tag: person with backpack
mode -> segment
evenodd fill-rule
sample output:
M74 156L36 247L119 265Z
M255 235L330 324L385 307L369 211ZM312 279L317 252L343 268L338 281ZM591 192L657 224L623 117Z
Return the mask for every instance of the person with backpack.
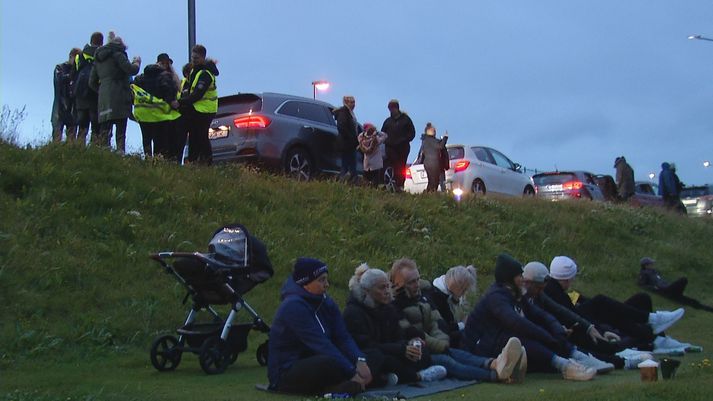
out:
M387 140L388 135L375 129L377 128L371 123L364 124L364 131L358 135L358 150L363 153L363 171L364 177L369 182L371 186L378 187L382 183L384 159L385 153L383 144Z
M91 123L91 142L95 144L98 138L99 128L97 105L98 105L98 93L89 87L89 80L94 64L95 54L98 48L102 46L104 38L102 32L94 32L90 38L90 42L84 46L83 51L75 56L75 78L73 82L73 94L75 98L75 108L77 120L78 130L76 141L83 146L86 145L87 134Z
M53 142L61 142L63 131L68 141L70 141L76 136L76 122L74 114L74 101L71 93L75 57L82 50L74 48L70 51L68 60L55 66L53 75L54 87L54 98L51 118L52 128L52 138Z

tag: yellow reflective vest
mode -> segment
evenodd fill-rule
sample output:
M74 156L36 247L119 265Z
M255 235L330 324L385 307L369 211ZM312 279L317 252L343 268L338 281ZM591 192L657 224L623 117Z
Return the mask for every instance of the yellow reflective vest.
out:
M190 91L193 92L201 74L206 73L211 77L211 83L208 89L200 100L196 101L193 105L196 111L202 113L216 113L218 106L218 96L215 76L209 71L204 69L197 73L191 85Z
M149 93L135 84L130 84L133 94L133 99L134 108L133 113L136 121L149 123L154 122L172 121L180 117L180 113L176 110L172 109L170 105L162 99L154 96Z

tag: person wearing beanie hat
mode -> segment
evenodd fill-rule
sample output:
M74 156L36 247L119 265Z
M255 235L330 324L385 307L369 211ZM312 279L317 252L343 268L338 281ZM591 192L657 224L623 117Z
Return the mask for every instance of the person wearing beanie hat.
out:
M519 286L522 284L522 264L511 256L506 254L502 254L497 257L495 272L495 281L478 303L468 317L465 328L465 340L468 350L478 355L493 356L513 337L518 338L527 352L528 371L559 371L567 380L591 380L597 371L568 358L581 355L567 340L565 330L556 319L534 304L523 300Z
M328 266L322 261L312 258L298 258L294 265L292 273L287 279L281 289L281 303L275 315L269 336L268 369L269 389L305 395L323 394L328 392L354 395L363 391L372 379L365 355L358 347L347 330L341 313L335 302L326 293L329 286L328 277Z
M651 347L657 335L670 327L683 316L685 311L681 308L673 311L653 311L651 296L645 293L637 293L624 302L621 302L601 294L589 298L573 291L574 296L567 294L570 290L576 270L576 264L569 258L565 256L558 256L553 259L550 268L550 275L552 279L548 280L544 291L552 300L585 318L596 325L606 325L614 328L616 332L628 337L627 344L630 348L638 348Z

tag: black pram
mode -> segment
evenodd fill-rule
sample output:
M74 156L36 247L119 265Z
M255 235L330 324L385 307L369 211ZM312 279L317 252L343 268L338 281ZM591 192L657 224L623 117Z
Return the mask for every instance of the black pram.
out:
M190 297L192 301L192 306L182 327L177 330L178 336L166 335L154 339L150 352L152 365L159 371L172 371L179 365L183 352L187 351L198 354L201 368L208 374L220 374L236 360L239 354L247 349L247 336L251 329L265 333L269 333L269 327L256 312L242 297L256 285L265 281L273 275L273 269L264 244L249 233L245 227L237 223L223 227L215 232L209 244L209 253L161 252L149 256L160 263L166 273L172 275L188 289L184 302ZM267 340L257 348L256 356L259 363L263 366L267 364ZM253 318L252 323L233 324L240 309L245 309ZM201 310L207 310L214 318L213 323L196 323L196 317ZM210 305L232 305L227 318L223 319Z

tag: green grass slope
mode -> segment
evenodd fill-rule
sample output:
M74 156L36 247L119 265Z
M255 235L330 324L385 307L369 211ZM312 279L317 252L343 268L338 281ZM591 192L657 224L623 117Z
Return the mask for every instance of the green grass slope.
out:
M657 211L583 202L552 203L529 199L471 199L458 203L445 196L414 196L350 187L334 182L297 183L278 176L257 173L235 165L190 168L120 156L102 150L55 146L29 150L0 144L0 400L51 399L171 400L190 399L284 399L251 390L254 383L266 381L264 368L257 367L253 355L242 356L225 374L213 378L203 375L194 356L186 356L176 372L161 375L150 367L147 351L153 337L179 326L188 307L180 304L184 290L146 256L158 250L203 251L213 231L224 223L241 222L266 243L277 274L245 297L269 322L278 303L278 290L297 256L315 256L327 262L331 270L331 293L343 306L348 278L361 261L386 269L395 258L409 256L417 261L424 277L432 277L459 263L478 265L480 290L490 285L495 256L505 250L524 262L534 260L546 262L560 253L576 258L582 270L576 288L587 294L602 292L622 300L636 291L637 261L645 255L654 257L665 276L687 275L690 280L687 294L713 305L710 286L713 281L712 222L688 219ZM566 383L552 375L532 375L524 386L481 385L432 397L441 400L469 397L512 399L709 399L712 369L702 360L712 354L687 356L677 381L643 386L634 372L617 372L588 383ZM670 334L713 350L713 314L688 308L685 318ZM674 308L666 299L653 297L660 308ZM252 349L265 338L256 334L250 341Z

